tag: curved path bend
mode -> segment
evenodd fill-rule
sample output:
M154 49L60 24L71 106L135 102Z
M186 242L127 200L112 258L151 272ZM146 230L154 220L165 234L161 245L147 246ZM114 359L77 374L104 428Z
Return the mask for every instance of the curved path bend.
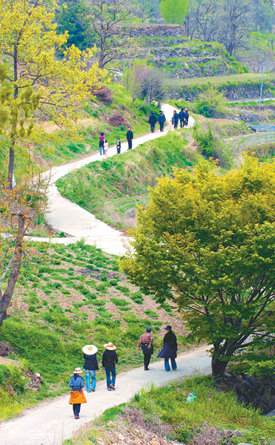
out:
M72 408L68 403L69 395L59 397L54 400L44 402L38 406L27 410L22 415L15 419L0 424L0 441L1 445L61 445L63 440L71 438L81 427L83 427L100 415L107 409L129 401L134 395L138 391L145 387L150 388L151 385L160 386L166 385L174 380L197 374L210 374L210 358L204 346L193 351L185 353L179 355L177 359L178 368L177 372L164 372L163 361L151 363L149 372L144 372L143 367L133 369L129 371L119 374L117 378L116 391L111 392L107 391L105 381L100 381L97 385L96 392L92 393L85 393L88 403L82 405L79 421L74 419L72 413Z
M103 158L97 153L75 161L57 166L48 171L43 174L44 178L49 181L48 194L48 208L46 216L48 222L56 231L65 233L68 236L64 238L51 238L31 237L30 239L34 241L43 241L61 244L71 244L83 238L87 244L94 245L106 252L111 254L122 255L126 252L128 244L127 242L128 238L122 232L111 227L105 223L99 220L92 214L76 204L61 196L56 187L56 181L70 172L80 168L92 162L98 161ZM148 141L164 136L172 129L171 122L172 115L175 108L168 104L162 104L162 109L164 112L168 124L163 133L158 130L154 133L149 133L137 138L133 140L133 149ZM108 157L116 155L116 149L115 146L109 148ZM188 127L194 126L194 119L190 116ZM122 152L127 151L127 143L122 143Z

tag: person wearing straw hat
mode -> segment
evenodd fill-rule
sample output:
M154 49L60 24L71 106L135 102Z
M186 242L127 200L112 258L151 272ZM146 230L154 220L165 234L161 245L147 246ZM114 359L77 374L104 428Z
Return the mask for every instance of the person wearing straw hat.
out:
M75 419L79 419L80 410L82 402L83 403L87 403L84 393L83 394L84 381L83 377L80 375L82 372L81 368L75 368L73 375L70 379L69 384L68 386L71 388L71 392L70 396L69 403L73 405L73 409L74 417Z
M115 364L118 363L118 358L116 352L116 347L112 344L114 343L108 342L110 343L104 344L105 350L102 357L102 365L105 369L107 385L107 389L108 391L115 390L116 372ZM112 374L112 379L111 377Z
M86 386L87 392L94 392L96 388L96 370L98 370L98 363L96 355L97 350L98 350L96 346L92 345L87 345L82 348L82 349L84 356L85 362L83 367L85 371ZM91 383L91 379L92 377L92 381Z

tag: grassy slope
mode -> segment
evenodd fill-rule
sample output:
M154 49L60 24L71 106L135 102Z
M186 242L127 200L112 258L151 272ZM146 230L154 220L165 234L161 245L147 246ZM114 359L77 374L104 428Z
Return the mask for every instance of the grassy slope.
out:
M177 84L184 86L203 86L211 84L213 86L219 86L229 84L243 84L256 82L260 82L262 77L262 73L245 73L241 74L235 74L228 76L217 76L194 78L188 78L182 79L177 81ZM271 73L265 73L265 80L275 80L275 75Z
M148 200L148 187L155 185L157 177L172 174L173 167L192 167L198 158L197 153L188 151L186 147L187 141L184 132L180 131L176 133L171 132L166 136L146 143L134 150L99 162L92 163L82 169L72 173L58 181L57 185L60 192L67 197L105 221L113 224L117 227L127 228L133 224L131 213L135 211L136 203L145 204Z
M272 419L262 416L257 412L238 404L233 393L224 393L217 390L210 377L195 377L191 379L187 378L184 382L178 382L165 387L157 388L136 394L131 403L109 409L85 432L80 434L74 439L65 441L63 445L77 445L89 443L98 444L109 444L111 439L117 443L129 444L128 440L133 437L142 438L143 443L152 443L153 438L159 443L167 444L174 440L184 444L188 443L193 439L196 445L224 443L228 444L247 442L257 445L269 444L274 434L274 423ZM197 395L197 399L191 403L186 402L187 395L194 391ZM230 431L242 431L242 437L230 437ZM228 438L225 443L226 433Z
M156 339L156 350L160 347L162 335L159 330L163 323L170 323L175 327L176 331L182 333L182 322L172 313L170 308L161 308L149 297L142 294L139 289L129 284L124 275L118 272L116 257L105 255L98 249L79 243L70 247L52 245L47 252L47 245L37 244L38 254L32 263L24 266L10 311L11 317L6 320L0 329L0 338L8 343L14 351L12 357L21 360L23 370L29 369L42 375L44 381L41 392L24 391L24 383L21 369L18 376L16 368L7 376L7 367L0 364L0 418L6 418L21 410L23 406L29 405L40 399L66 391L69 377L74 367L84 364L81 349L84 344L93 343L99 347L98 359L101 359L104 343L111 341L117 345L119 359L118 370L124 370L142 363L142 354L136 351L137 340L147 325L151 325ZM185 340L179 334L180 344ZM102 367L98 375L103 378Z

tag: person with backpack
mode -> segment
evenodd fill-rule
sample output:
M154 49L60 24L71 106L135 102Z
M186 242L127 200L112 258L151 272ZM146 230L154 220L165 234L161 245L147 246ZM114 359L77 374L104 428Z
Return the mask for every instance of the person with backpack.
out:
M82 348L82 351L84 356L85 362L83 367L85 371L86 386L87 392L94 392L96 388L96 372L99 368L98 367L98 363L96 355L97 351L98 350L96 346L92 345L87 345ZM91 379L92 377L92 382L90 381Z
M174 129L177 129L178 125L179 117L179 115L176 110L174 110L172 119L172 123L174 127Z
M140 336L138 344L137 349L141 348L144 355L144 370L147 371L149 370L149 366L148 368L150 362L151 356L153 353L153 336L151 332L152 331L151 327L147 327L145 333L144 333Z
M185 113L182 107L179 113L180 127L180 128L184 127L185 123Z
M80 415L81 404L83 403L87 403L86 397L85 396L83 392L84 384L84 380L82 376L80 375L82 372L81 368L75 368L75 369L72 376L69 381L69 385L68 385L71 389L70 399L69 400L69 404L73 404L73 411L75 420L80 418L79 413Z
M100 155L104 155L105 154L104 149L104 145L105 137L104 132L101 132L100 136L99 137L99 147Z
M155 129L155 125L157 121L157 119L154 113L152 112L150 116L148 121L151 127L151 132L154 133Z
M184 113L184 125L187 126L188 126L189 118L189 112L187 108L185 108Z
M116 347L112 344L114 343L108 342L110 343L104 344L105 350L102 357L102 365L105 369L107 386L107 390L110 391L115 390L116 374L116 370L115 366L118 362L118 358L116 352Z
M158 118L158 120L160 127L160 131L163 132L164 130L164 124L166 120L164 113L163 114L162 110L160 110Z
M126 132L126 136L128 143L128 150L132 149L133 133L130 127L129 126L127 133Z
M168 331L164 337L163 342L163 347L159 354L158 353L158 357L163 358L164 358L164 366L166 371L169 372L170 370L169 359L171 363L172 370L176 371L177 369L176 359L178 346L177 345L177 339L175 334L173 333L171 325L167 325L164 329Z

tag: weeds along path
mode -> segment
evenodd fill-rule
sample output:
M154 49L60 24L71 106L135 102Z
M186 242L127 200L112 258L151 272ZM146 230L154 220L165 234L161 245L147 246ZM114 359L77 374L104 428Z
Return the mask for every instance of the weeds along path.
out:
M68 439L72 437L75 432L82 428L101 414L107 409L120 404L127 402L140 390L145 387L149 388L153 384L156 386L163 386L174 380L183 378L186 376L192 376L197 373L204 374L210 373L210 358L204 346L193 351L182 354L177 358L178 368L177 372L165 372L163 364L163 360L150 364L150 372L144 372L143 367L133 369L117 376L117 380L116 391L111 392L107 391L105 382L101 381L97 384L96 393L85 393L88 403L82 405L79 421L74 419L72 413L72 406L68 405L69 395L59 397L54 400L45 402L38 406L27 410L22 415L15 419L0 424L0 445L61 445L64 439Z
M61 244L70 244L84 238L86 243L97 247L110 254L123 255L128 247L127 238L124 233L111 227L105 223L99 220L93 215L60 195L55 184L57 180L72 171L80 168L92 162L102 160L98 152L81 159L55 167L44 173L44 177L49 181L48 194L48 208L46 216L48 224L59 232L64 232L67 236L64 238L51 238L31 237L30 239L34 241L43 241ZM133 149L146 142L166 135L171 128L171 120L173 112L175 108L168 104L162 104L162 109L164 112L168 124L163 133L158 130L154 133L149 133L137 138L133 142ZM113 145L108 151L108 157L116 155L116 149ZM194 119L190 116L188 128L194 126ZM122 143L122 152L127 151L127 143Z

